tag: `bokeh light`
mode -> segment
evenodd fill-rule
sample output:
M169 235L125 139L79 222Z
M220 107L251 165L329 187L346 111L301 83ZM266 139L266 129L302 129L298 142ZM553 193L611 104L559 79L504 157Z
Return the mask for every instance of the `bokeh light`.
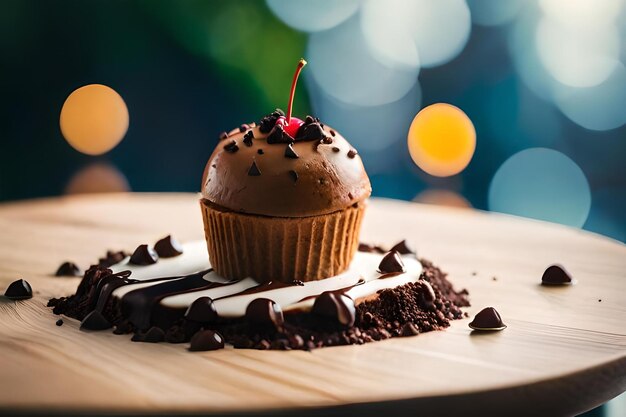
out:
M315 32L329 29L339 24L349 18L358 10L359 4L359 0L317 0L313 1L307 0L267 0L267 4L274 14L291 27L298 30L308 32Z
M413 201L424 204L461 208L472 208L471 204L461 195L455 191L442 189L426 189L416 196Z
M469 163L474 153L476 142L476 132L471 121L463 111L452 105L444 103L437 103L422 109L415 117L411 124L408 136L408 148L413 161L424 171L434 176L443 177L454 175L462 171Z
M472 21L476 24L484 26L495 26L504 24L514 19L526 0L467 0L467 3L470 9Z
M557 151L545 148L532 148L517 153L504 162L497 171L490 184L488 200L490 210L559 223L577 227L582 227L588 215L591 204L591 195L589 185L583 172L571 159Z
M364 38L358 18L352 18L336 27L327 31L317 32L310 35L306 55L309 65L309 70L316 82L326 93L343 102L364 106L380 105L398 100L407 94L416 83L419 70L391 68L376 60L372 55Z
M63 135L69 144L80 152L91 155L98 155L108 152L118 144L126 134L129 123L129 115L125 102L119 94L109 87L98 84L92 84L81 87L70 94L63 105L60 116L60 127Z
M565 24L585 24L590 25L608 23L618 17L623 6L623 0L539 0L538 2L541 9L547 16L560 21Z
M116 167L108 163L102 162L95 162L78 171L69 181L65 189L65 194L83 194L102 193L125 192L130 191L130 187L126 178Z

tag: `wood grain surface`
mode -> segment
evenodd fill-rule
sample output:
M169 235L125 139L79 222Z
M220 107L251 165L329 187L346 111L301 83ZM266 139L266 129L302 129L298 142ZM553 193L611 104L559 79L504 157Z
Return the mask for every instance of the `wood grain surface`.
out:
M40 414L97 413L177 413L281 415L425 415L573 415L592 408L626 390L626 246L603 237L555 225L465 209L453 209L384 200L371 200L361 240L390 244L406 237L413 241L421 256L430 259L446 271L457 288L468 288L471 298L470 316L488 305L498 309L509 328L499 333L475 335L467 326L469 319L455 321L448 330L356 346L326 348L308 352L257 351L228 349L213 352L189 353L185 345L132 343L129 336L117 336L107 332L80 332L76 320L66 319L63 327L54 326L57 319L45 305L49 298L73 293L80 279L51 276L62 261L72 260L85 268L108 249L133 249L137 244L152 242L170 232L182 241L203 238L202 223L196 194L121 194L68 197L0 205L0 291L17 278L29 280L36 294L33 299L17 302L0 297L0 412ZM563 263L578 282L570 287L549 288L538 285L544 268L555 262Z

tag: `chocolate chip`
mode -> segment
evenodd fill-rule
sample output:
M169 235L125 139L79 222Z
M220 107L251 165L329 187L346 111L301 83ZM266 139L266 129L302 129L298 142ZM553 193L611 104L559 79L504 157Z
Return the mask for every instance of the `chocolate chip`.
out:
M384 254L388 251L380 246L364 243L359 243L358 251L364 252L375 253Z
M304 339L298 334L294 334L289 337L289 343L292 349L301 349L304 345Z
M340 150L338 147L334 147L332 148L333 152L337 153L341 151Z
M268 115L262 118L259 124L259 129L261 133L266 133L270 132L275 125L279 117L284 116L284 112L280 109L276 109L275 111Z
M102 267L107 268L124 260L128 255L125 251L112 251L108 250L104 258L99 258L98 266Z
M231 140L228 144L225 145L223 149L227 152L229 153L233 153L237 152L239 148L237 145L235 140Z
M213 304L213 300L209 297L204 296L197 299L191 304L185 313L185 318L189 320L202 323L206 323L214 321L218 317L217 313Z
M334 137L336 136L336 132L334 130L330 129L330 134Z
M228 133L224 131L225 132L220 133L219 138L220 141L226 139L228 137Z
M65 323L64 322L62 319L58 319L55 324L57 325L55 326L61 326Z
M283 326L284 322L284 318L281 307L272 300L264 298L259 298L254 300L247 306L245 316L249 323L253 325L268 326L279 328Z
M431 303L436 300L436 295L431 285L428 281L421 279L416 282L416 286L421 289L421 294L425 301Z
M487 307L482 310L474 317L473 321L469 323L469 327L474 330L489 331L503 330L506 326L503 322L498 312L492 307Z
M379 272L384 274L387 273L405 273L405 268L402 259L398 252L394 251L389 251L383 258L380 263L378 269Z
M200 330L194 334L190 341L189 351L209 351L216 350L224 348L224 339L220 333L209 330Z
M331 144L333 143L333 139L331 137L325 136L325 137L321 139L321 143L324 144Z
M165 258L169 258L178 256L183 253L183 249L180 243L170 235L168 235L155 243L154 248L159 257Z
M307 125L315 122L316 121L315 118L309 115L307 115L304 121L304 124Z
M97 310L93 310L83 319L80 325L80 330L92 330L96 331L110 329L112 326L110 322Z
M280 124L276 124L272 129L268 135L266 139L268 144L289 143L295 142L294 140L289 134L284 131L284 127Z
M264 153L263 149L258 149L257 152L259 155L263 155Z
M19 300L32 298L32 288L26 280L20 279L11 283L7 288L4 294L7 298L14 300Z
M399 254L403 255L407 255L411 254L415 255L416 251L408 244L406 240L402 240L402 241L394 245L390 250L394 250L398 252Z
M61 264L55 273L55 276L80 276L82 275L80 270L76 264L72 262L63 262L65 263Z
M252 130L248 130L250 131L246 132L243 138L243 142L246 146L251 147L253 143L252 141L254 137L253 131Z
M299 157L299 156L295 151L292 146L292 144L288 144L285 150L284 156L288 158L294 159L298 159Z
M356 315L356 310L353 299L340 292L327 291L322 293L316 298L313 306L311 312L316 315L332 319L344 327L350 327L354 324Z
M250 128L251 127L247 124L242 124L239 126L239 130L241 133L244 132Z
M419 334L419 330L413 323L409 322L408 322L403 325L401 330L400 331L400 336L405 337L415 336Z
M160 328L159 327L153 326L144 334L142 340L140 341L147 343L159 343L164 341L165 339L165 335L164 331Z
M542 285L567 285L572 283L572 276L560 265L556 264L548 267L545 271L542 276Z
M253 161L248 171L248 175L251 176L260 176L261 174L261 172L258 167L255 161Z
M319 122L314 122L309 124L305 124L300 127L296 135L296 141L304 141L321 140L326 136L324 131Z
M130 264L139 265L148 265L155 264L158 260L158 256L155 250L144 243L143 245L138 246L131 256L129 262Z
M353 159L357 154L356 150L352 149L350 149L347 154L347 156L351 159Z
M292 170L291 170L288 172L290 176L294 182L294 183L298 181L298 175L296 171Z

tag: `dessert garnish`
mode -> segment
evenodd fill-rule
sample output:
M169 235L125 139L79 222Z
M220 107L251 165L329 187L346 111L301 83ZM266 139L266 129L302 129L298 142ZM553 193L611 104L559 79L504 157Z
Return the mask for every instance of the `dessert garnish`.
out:
M313 306L311 312L316 315L329 318L344 327L350 327L355 323L356 311L354 301L348 296L339 291L325 291L316 298Z
M250 130L246 132L243 138L243 142L246 146L251 147L253 143L252 141L254 137L254 134L252 130Z
M11 283L7 288L4 294L7 298L14 300L20 300L32 298L32 288L26 280L20 279Z
M401 273L405 272L405 267L400 255L397 251L393 250L387 253L383 258L379 264L378 271L383 274L394 273Z
M164 258L169 258L178 256L183 253L183 249L179 242L170 235L169 235L155 242L154 249L159 257Z
M357 155L357 153L354 149L350 149L347 154L348 157L352 159L353 158Z
M55 326L61 326L65 323L64 322L62 319L58 319L55 324L57 325Z
M97 310L93 310L82 320L80 326L80 330L94 330L94 331L110 329L113 325Z
M282 327L284 323L284 316L281 308L277 303L272 300L264 298L257 298L248 305L246 309L245 316L248 322L254 325L257 325L265 327L270 326L278 329Z
M284 156L288 158L294 159L298 159L299 157L297 153L294 150L292 146L292 144L288 144L285 149L285 151Z
M68 261L61 264L55 273L55 276L82 276L82 274L80 270L76 264Z
M505 329L507 326L503 322L498 312L492 307L487 307L477 313L472 322L469 323L469 327L474 330L483 331L499 331Z
M146 244L143 244L138 246L131 256L129 262L130 264L139 265L146 265L155 264L158 260L158 256L157 252Z
M548 267L545 271L542 276L542 285L569 285L573 283L573 280L570 274L560 265L555 264Z
M404 255L416 254L416 251L410 246L406 240L401 240L403 241L399 242L393 246L390 250L393 251L397 251L399 254Z
M196 332L192 338L191 338L189 350L192 351L209 351L221 349L224 347L224 340L222 336L217 332L210 330L201 330Z
M102 267L107 268L111 266L120 262L128 256L127 252L121 251L113 251L109 250L104 258L100 258L98 262L98 266Z
M207 323L213 321L218 317L217 313L213 304L213 300L209 297L200 297L193 302L187 310L185 314L185 318L189 320L201 323Z
M256 163L256 161L253 161L248 171L248 175L251 176L260 176L261 174L261 172L258 167Z
M224 146L224 150L230 153L234 153L238 151L239 147L237 145L235 140L231 140L229 143Z
M400 336L404 337L415 336L419 334L419 329L411 322L406 322L402 327L400 332Z

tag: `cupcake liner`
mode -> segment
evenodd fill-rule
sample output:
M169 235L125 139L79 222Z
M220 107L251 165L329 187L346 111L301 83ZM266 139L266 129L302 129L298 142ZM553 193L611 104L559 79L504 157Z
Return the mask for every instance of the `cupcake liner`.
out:
M231 279L240 279L251 277L260 282L274 281L291 282L295 280L307 281L318 280L333 276L346 270L358 247L358 238L365 207L363 203L329 214L298 218L269 217L239 213L223 209L205 200L201 200L204 228L211 265L219 275Z

